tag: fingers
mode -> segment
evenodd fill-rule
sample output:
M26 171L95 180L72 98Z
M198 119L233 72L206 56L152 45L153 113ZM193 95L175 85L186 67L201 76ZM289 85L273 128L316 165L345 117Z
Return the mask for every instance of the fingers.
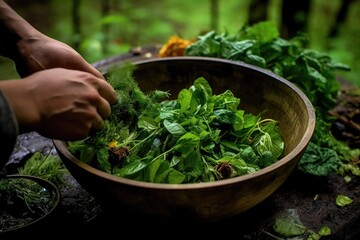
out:
M110 84L106 81L105 80L96 78L97 80L94 87L95 87L99 94L101 96L99 100L96 104L96 110L98 114L93 121L92 126L90 132L92 133L101 130L104 124L104 120L108 118L110 116L111 112L111 104L112 104L116 103L117 99L117 94L116 92Z
M101 117L102 119L106 119L110 116L111 112L111 107L108 101L103 98L101 98L99 103L97 107L97 111Z
M103 118L99 117L95 117L95 118L92 124L90 131L90 133L99 131L100 130L101 130L104 124Z
M111 105L117 102L117 94L113 87L106 81L102 79L100 79L88 73L83 72L82 79L86 82L90 84L96 90L99 95L95 96L93 96L92 104L96 107L98 114L103 118L101 119L105 119L109 117L111 113Z
M100 95L105 99L111 104L112 104L116 103L117 99L117 94L113 87L107 82L103 80L98 83L97 89Z
M86 62L85 61L84 59L85 65L85 67L83 68L78 69L80 68L77 69L80 70L91 73L92 74L97 77L102 79L105 80L104 76L97 69L90 64Z

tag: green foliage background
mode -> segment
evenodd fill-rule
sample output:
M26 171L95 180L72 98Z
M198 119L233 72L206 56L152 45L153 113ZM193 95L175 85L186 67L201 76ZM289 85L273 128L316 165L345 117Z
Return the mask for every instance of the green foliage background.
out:
M91 63L107 57L127 52L134 47L165 43L172 35L176 34L185 38L194 38L199 35L215 28L220 32L228 31L234 33L248 22L249 16L254 13L249 11L250 0L201 0L197 1L185 0L180 1L172 0L156 0L152 1L142 0L106 0L110 10L104 11L104 1L94 0L75 0L71 1L55 0L34 0L25 5L22 0L8 0L7 2L21 15L42 32L74 47ZM345 20L336 36L330 38L329 32L334 23L336 15L343 0L311 0L310 12L306 20L307 26L306 33L310 39L309 48L311 48L329 53L334 59L348 65L353 69L349 72L341 73L344 78L360 87L360 71L358 67L360 63L360 24L360 0L353 0ZM268 19L274 21L281 29L281 8L282 0L269 0L269 6L267 10ZM6 59L0 58L0 79L18 78L12 63ZM79 24L74 24L73 12L75 3L79 3ZM211 11L211 2L218 2L218 14L216 17Z

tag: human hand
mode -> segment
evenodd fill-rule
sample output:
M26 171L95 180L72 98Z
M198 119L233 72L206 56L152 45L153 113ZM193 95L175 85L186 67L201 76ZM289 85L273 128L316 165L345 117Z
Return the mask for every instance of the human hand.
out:
M16 80L0 81L0 88L5 94L15 113L21 133L22 132L36 131L46 137L63 140L77 140L85 138L94 131L101 129L104 120L110 115L111 109L110 105L116 102L117 98L116 93L109 83L91 74L82 71L70 70L59 68L40 71L27 77L23 80Z
M103 78L102 74L90 64L75 50L66 44L49 37L39 32L30 39L22 39L18 44L19 55L14 59L18 73L21 77L25 77L31 74L45 69L56 68L63 68L83 71L88 72L100 78Z

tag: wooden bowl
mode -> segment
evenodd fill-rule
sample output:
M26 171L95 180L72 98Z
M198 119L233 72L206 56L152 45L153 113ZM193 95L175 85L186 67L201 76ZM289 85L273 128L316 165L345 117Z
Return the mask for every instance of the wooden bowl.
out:
M302 156L312 136L315 126L315 113L312 105L304 93L291 83L267 70L243 63L215 58L193 57L170 57L144 60L134 62L137 66L134 72L134 76L140 87L144 92L157 89L170 90L171 96L176 96L179 91L192 85L195 79L202 76L211 84L215 95L221 93L228 89L241 99L240 108L250 113L256 114L266 110L265 116L279 121L280 131L285 143L284 156L275 163L254 173L215 182L186 184L162 184L143 182L117 177L98 170L80 161L68 151L66 141L53 140L56 150L67 168L77 181L90 193L112 211L118 210L123 214L128 213L132 216L155 217L162 219L183 219L207 222L225 219L239 214L253 207L263 201L282 185L292 172Z
M35 207L31 209L35 214L29 214L30 210L28 209L24 212L22 212L25 203L20 204L12 202L13 206L12 207L11 213L6 214L7 220L7 229L0 229L0 238L15 237L27 236L33 233L38 233L42 231L54 221L55 214L60 202L61 198L61 194L59 189L56 185L49 181L45 179L35 176L29 175L16 174L8 175L3 179L14 180L25 180L38 184L43 192L48 191L50 198L41 200L42 206L37 206L43 208L41 211ZM46 203L48 209L44 208ZM10 214L13 217L9 217ZM24 192L24 196L26 195ZM11 224L9 223L11 220Z

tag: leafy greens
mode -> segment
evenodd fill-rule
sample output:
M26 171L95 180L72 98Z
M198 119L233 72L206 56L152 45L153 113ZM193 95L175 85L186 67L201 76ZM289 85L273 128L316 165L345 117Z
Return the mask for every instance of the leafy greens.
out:
M157 90L148 94L142 93L131 74L134 66L129 65L109 73L108 80L118 93L119 100L113 107L112 115L105 123L103 129L87 139L81 141L69 142L69 150L81 160L106 172L118 176L142 181L162 183L191 183L215 181L251 173L270 165L277 161L283 152L284 144L279 132L277 120L269 119L262 119L260 115L256 116L239 109L240 99L234 96L232 92L228 90L218 95L214 95L208 81L202 77L195 79L193 85L187 89L182 89L175 100L170 100L167 92Z
M360 149L352 149L344 143L336 139L331 132L331 124L335 119L329 114L329 110L333 109L336 104L336 100L340 92L340 85L336 79L335 71L347 71L351 69L346 65L333 61L329 55L310 49L306 49L307 39L306 35L300 35L288 40L280 38L280 34L273 22L265 21L249 26L244 26L237 34L233 35L226 33L218 33L211 31L201 36L193 43L186 47L185 55L190 56L202 56L222 58L249 63L269 70L297 85L307 96L312 103L316 110L316 128L312 138L310 146L300 161L300 170L314 175L325 176L334 172L343 172L350 171L356 175L360 175L359 168L351 163L352 161L359 158L360 153ZM321 154L314 154L314 148Z

